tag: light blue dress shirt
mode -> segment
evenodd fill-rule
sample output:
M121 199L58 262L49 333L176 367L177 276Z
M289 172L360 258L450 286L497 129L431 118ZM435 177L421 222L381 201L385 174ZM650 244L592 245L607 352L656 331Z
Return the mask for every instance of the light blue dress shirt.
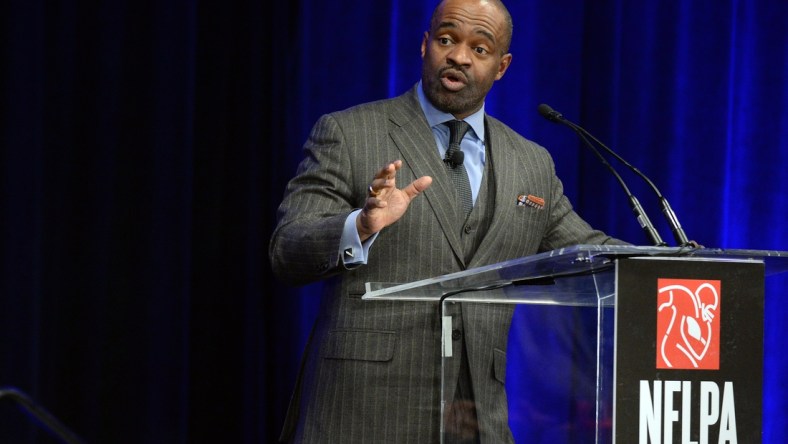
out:
M469 177L474 205L477 199L486 161L484 115L484 104L481 109L464 119L471 127L462 140L461 147L465 155L463 163ZM348 217L345 222L344 229L340 242L340 248L339 253L347 268L365 264L367 260L369 249L379 233L376 233L364 242L361 242L356 228L356 219L361 209L355 209ZM449 128L442 123L454 119L453 115L438 110L428 101L424 95L421 82L417 86L418 99L427 121L432 130L439 156L443 159L448 148L449 136Z
M464 119L471 127L471 131L467 132L460 144L464 155L463 163L468 174L474 204L476 202L486 161L484 115L484 104L480 110ZM455 119L453 115L441 111L435 108L425 97L420 82L417 89L420 104L425 115L426 119L432 130L440 157L443 159L448 148L449 138L449 129L443 122Z

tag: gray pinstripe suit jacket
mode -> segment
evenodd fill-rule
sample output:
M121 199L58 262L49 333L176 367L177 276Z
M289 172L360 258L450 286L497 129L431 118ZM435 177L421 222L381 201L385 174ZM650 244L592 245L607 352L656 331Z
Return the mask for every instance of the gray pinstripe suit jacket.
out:
M494 202L492 223L475 253L466 264L463 259L460 220L452 186L436 148L433 136L419 105L415 87L400 97L364 104L320 117L305 144L305 157L295 178L289 183L278 213L279 223L271 239L269 252L274 272L293 286L324 279L322 306L304 356L302 370L282 435L297 442L376 443L429 443L438 441L440 386L440 326L436 304L361 300L365 282L403 283L485 265L569 245L617 242L584 222L571 208L547 151L490 116L486 116L488 152L494 168ZM511 442L504 386L508 332L512 313L512 305L467 304L462 307L461 323L469 362L482 442ZM425 174L434 178L432 186L412 202L404 217L380 233L371 249L368 264L348 271L338 253L343 224L349 212L364 205L370 180L383 165L398 158L404 161L396 180L400 187ZM531 194L545 199L544 209L516 205L517 196Z

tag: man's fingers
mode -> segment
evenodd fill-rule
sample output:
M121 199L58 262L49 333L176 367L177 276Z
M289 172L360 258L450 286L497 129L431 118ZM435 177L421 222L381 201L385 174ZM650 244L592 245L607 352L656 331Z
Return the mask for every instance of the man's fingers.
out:
M371 197L377 197L381 192L384 188L392 186L395 184L395 180L392 178L390 179L384 178L380 179L375 179L369 184L368 189L368 195Z
M365 209L370 210L378 208L383 208L387 206L388 202L378 197L371 196L367 198Z
M431 186L432 182L432 178L429 176L423 176L413 181L413 182L403 189L410 199L412 199L425 190Z
M402 160L396 160L388 164L379 171L370 183L368 187L368 194L372 197L377 197L384 187L394 186L397 172L402 166Z
M402 167L402 160L397 160L387 164L386 166L381 169L375 177L377 179L394 179L398 170Z

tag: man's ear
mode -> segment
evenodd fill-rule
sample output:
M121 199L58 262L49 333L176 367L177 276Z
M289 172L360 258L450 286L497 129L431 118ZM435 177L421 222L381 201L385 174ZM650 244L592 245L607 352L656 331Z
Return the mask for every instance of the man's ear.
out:
M513 57L511 53L506 53L501 59L495 79L496 81L501 79L504 75L511 63Z

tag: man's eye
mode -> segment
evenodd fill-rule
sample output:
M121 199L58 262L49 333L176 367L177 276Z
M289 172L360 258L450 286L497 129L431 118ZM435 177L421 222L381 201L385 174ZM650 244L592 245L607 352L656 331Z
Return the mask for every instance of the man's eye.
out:
M482 55L487 54L488 52L485 48L479 47L475 47L474 50L477 54Z
M446 37L442 37L438 39L438 40L441 45L447 45L451 43L450 39Z

